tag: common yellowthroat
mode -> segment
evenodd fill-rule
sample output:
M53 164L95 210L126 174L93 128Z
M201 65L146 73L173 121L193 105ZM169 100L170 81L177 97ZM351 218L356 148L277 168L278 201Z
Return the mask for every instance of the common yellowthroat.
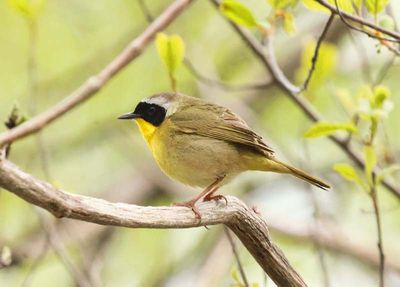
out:
M331 187L321 180L276 159L272 148L265 144L262 138L255 132L238 116L227 108L196 98L177 93L160 93L144 99L138 104L133 112L122 115L118 119L134 119L136 122L156 161L166 175L184 184L205 188L202 192L190 201L176 204L182 206L186 206L192 209L198 219L202 218L195 204L202 197L204 201L226 199L221 195L214 195L218 188L227 183L240 173L248 170L269 171L290 174L308 182L322 189L327 189Z

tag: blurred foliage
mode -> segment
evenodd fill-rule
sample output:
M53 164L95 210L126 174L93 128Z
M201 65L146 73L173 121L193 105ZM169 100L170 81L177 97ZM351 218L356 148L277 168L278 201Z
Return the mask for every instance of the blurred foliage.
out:
M41 10L42 10L46 2L46 0L8 0L10 4L10 6L14 8L25 17L31 19L36 18Z
M42 133L53 183L70 192L105 198L123 191L135 197L147 184L133 180L139 177L167 193L132 199L135 204L168 205L172 202L191 197L196 191L178 184L170 186L171 181L160 173L135 126L115 120L117 116L132 109L140 99L160 91L171 90L171 80L179 82L179 91L193 96L205 98L231 108L246 120L282 158L328 180L334 187L332 192L311 191L294 179L283 175L245 173L222 191L239 195L251 189L242 199L250 205L256 205L270 222L289 222L307 230L316 223L316 208L320 210L320 219L335 225L351 239L370 249L376 249L376 232L370 198L358 190L370 191L375 186L379 194L384 230L385 249L388 259L396 261L399 257L400 212L398 199L381 187L382 177L400 183L399 169L400 139L398 132L400 116L396 109L400 104L399 63L386 48L377 53L376 41L356 32L350 37L343 25L335 24L322 44L315 70L305 96L325 118L324 122L312 125L295 104L275 85L265 90L231 92L202 83L182 65L184 55L206 76L237 85L267 81L269 77L262 66L223 17L242 26L260 38L273 32L278 63L291 80L300 86L307 76L316 43L327 17L313 0L266 0L232 1L224 0L219 11L207 1L196 1L134 61L93 98L47 127ZM119 0L80 1L76 0L41 1L37 0L0 0L0 53L2 60L0 71L0 115L5 123L16 105L20 116L32 117L28 65L30 50L30 22L34 19L37 29L36 66L37 112L43 111L61 100L93 74L98 72L147 26L146 18L137 1ZM98 237L76 238L91 228L84 228L62 230L60 235L74 239L63 246L76 266L83 268L92 257L87 255L93 248L100 261L98 268L103 286L189 286L193 282L211 282L206 286L243 286L237 272L229 274L235 264L229 244L215 247L221 232L220 227L180 230L135 230L115 228L100 250ZM29 254L41 250L46 237L35 208L6 191L0 189L0 265L23 249L28 255L0 270L0 286L19 286L30 275L27 286L75 286L73 277L51 247L37 263ZM275 242L310 286L324 286L319 255L313 243L285 237L271 229ZM377 286L377 271L338 253L325 251L328 272L331 276L331 286ZM394 19L399 19L400 2L390 1L394 15L387 13L388 1L352 1L338 0L338 7L356 15L362 10L367 18L389 29L394 29ZM35 137L29 137L13 144L10 159L37 177L45 179ZM366 170L360 170L349 161L345 154L324 137L333 134L348 137L354 148L368 163ZM240 255L247 276L254 286L263 286L264 276L254 259L241 246ZM153 15L157 15L169 4L164 1L145 1ZM400 286L397 272L387 282L387 287ZM377 81L389 63L393 62L382 81ZM373 181L372 171L376 165L381 168ZM302 139L305 133L318 139ZM369 68L369 78L364 76L366 64Z

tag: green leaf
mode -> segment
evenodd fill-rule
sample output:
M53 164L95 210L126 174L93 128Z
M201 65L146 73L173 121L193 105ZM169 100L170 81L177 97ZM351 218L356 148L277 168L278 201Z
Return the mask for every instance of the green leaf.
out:
M343 123L323 122L319 122L315 124L304 134L304 137L309 138L313 138L330 135L338 131L356 132L357 131L357 127L352 123Z
M365 0L365 6L368 11L369 12L374 15L376 15L382 11L389 2L389 0Z
M33 18L37 16L44 6L46 2L46 0L10 0L8 1L10 5L10 6L17 10L17 11L25 17L29 18Z
M373 171L377 163L377 159L375 151L372 146L368 145L367 144L364 148L365 169L365 173L368 179L368 180L371 185L373 184L372 179L372 177Z
M386 87L381 85L376 87L373 89L367 85L363 87L359 94L359 101L357 109L357 112L362 120L367 121L378 121L383 118L387 117L390 112L393 108L393 102L389 100L390 96L390 90Z
M183 61L185 48L184 43L181 37L177 35L168 36L163 33L158 33L156 39L156 46L160 57L163 62L171 75L174 75L177 69L182 63Z
M343 163L338 163L340 164L335 164L333 167L334 170L338 173L345 179L351 182L354 182L362 186L362 182L356 171L351 165Z
M390 91L386 86L380 85L374 88L372 97L371 102L371 107L374 108L382 108L383 106L384 101L390 97Z
M395 164L381 170L378 174L376 178L376 183L379 184L388 176L396 172L400 171L400 165Z
M389 15L385 14L381 15L380 14L379 25L380 27L390 30L394 30L395 26L395 22L393 18Z
M258 22L249 8L248 8L243 4L235 0L224 0L220 5L220 10L222 14L233 22L241 26L250 27L248 28L256 27L258 26Z
M291 6L295 6L299 1L300 0L267 0L267 1L273 8L278 9L283 9Z
M292 13L286 12L283 17L284 17L283 26L285 30L288 34L295 32L295 26L294 17Z

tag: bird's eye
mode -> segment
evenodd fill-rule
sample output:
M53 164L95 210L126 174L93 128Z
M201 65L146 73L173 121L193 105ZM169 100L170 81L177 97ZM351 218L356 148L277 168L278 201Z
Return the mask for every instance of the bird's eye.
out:
M153 106L149 108L148 111L148 115L152 116L153 115L155 114L156 110L157 109Z

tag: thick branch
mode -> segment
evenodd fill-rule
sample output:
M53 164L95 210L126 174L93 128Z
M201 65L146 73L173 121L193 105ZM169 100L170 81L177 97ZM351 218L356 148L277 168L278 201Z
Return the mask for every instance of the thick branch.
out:
M141 54L153 38L157 32L161 31L173 21L193 0L176 0L156 19L149 25L145 31L136 38L110 63L98 74L91 77L70 95L51 108L17 127L4 133L0 134L0 147L6 144L29 135L38 131L73 108L91 97L108 83L108 81L130 63L130 62Z
M4 159L0 163L0 186L8 190L23 199L37 206L42 207L58 217L66 217L99 224L137 228L184 228L220 224L225 224L237 235L252 255L278 286L306 286L303 280L291 266L281 251L271 240L265 220L234 197L227 197L228 201L227 206L219 206L214 202L204 202L198 205L202 218L201 224L196 220L191 210L183 207L146 207L121 203L113 203L100 199L67 193L56 188L45 182L39 180L21 170L8 160Z

